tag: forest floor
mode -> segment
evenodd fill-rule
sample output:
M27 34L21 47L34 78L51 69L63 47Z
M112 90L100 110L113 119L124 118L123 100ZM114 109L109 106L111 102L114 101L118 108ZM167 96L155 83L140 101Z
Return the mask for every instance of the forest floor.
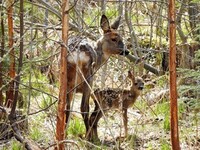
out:
M81 94L76 94L70 121L67 131L68 137L66 144L67 149L74 150L80 149L85 150L90 149L94 150L99 149L111 150L115 149L133 150L171 150L170 133L170 111L168 95L166 88L161 88L155 87L150 89L145 89L142 94L137 100L133 107L128 109L128 137L124 138L123 139L124 131L122 116L120 111L110 111L106 116L106 118L102 117L99 122L98 127L98 132L101 142L96 144L88 142L84 137L85 129L82 117L80 111ZM54 148L49 146L54 143L56 122L56 113L57 103L50 108L35 114L28 117L29 131L25 133L26 137L39 144L42 149L52 149ZM180 146L182 150L200 150L200 111L194 111L187 106L180 98L179 100L179 128ZM46 107L48 104L53 102L53 100L41 95L37 95L32 103L30 112L35 112ZM0 148L4 150L11 149L17 150L23 149L23 146L13 138L6 143L1 143ZM90 100L90 112L94 109L94 104L92 100ZM161 92L165 93L158 97ZM58 93L57 89L53 92Z
M105 118L100 119L98 127L98 132L101 143L99 143L95 146L89 146L90 149L115 149L138 150L171 150L170 133L169 110L169 101L164 101L150 106L144 99L144 95L137 100L137 101L133 107L128 110L128 119L129 117L128 128L129 128L128 133L129 134L127 138L118 138L124 136L124 130L122 116L120 112L112 111L107 114ZM179 116L179 125L180 141L180 145L182 150L196 150L200 149L200 139L199 135L200 131L200 126L198 122L199 118L196 117L200 114L196 114L193 112L182 112ZM82 120L81 115L74 115L73 117L79 118L78 121ZM70 125L75 126L77 120ZM70 137L74 140L74 135ZM84 148L88 149L87 146ZM79 104L75 106L80 106Z

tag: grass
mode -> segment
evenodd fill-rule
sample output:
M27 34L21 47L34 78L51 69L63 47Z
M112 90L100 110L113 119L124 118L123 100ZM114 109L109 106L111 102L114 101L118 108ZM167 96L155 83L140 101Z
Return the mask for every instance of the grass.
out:
M161 140L161 150L171 150L171 145L170 147L169 141L163 140Z
M46 108L51 104L53 103L51 102L53 102L51 97L47 96L48 97L44 97L41 101L40 107L43 109Z
M3 145L0 145L0 149L3 150L21 150L25 149L23 144L22 144L16 140L14 139L13 138L10 142L10 144L6 144L2 146Z
M24 149L22 144L17 141L13 140L12 143L11 149L14 150L20 150Z
M51 122L48 121L48 115L44 113L39 113L35 116L31 116L29 119L29 138L30 138L38 143L46 144L47 141L50 141L53 136L51 133L51 130L46 127L48 127L47 124ZM52 137L48 136L51 135Z
M82 119L76 118L74 118L70 120L70 122L69 127L67 131L67 134L72 136L75 137L83 137L85 133L85 126Z
M37 141L42 140L40 139L44 136L43 135L41 131L41 129L36 126L33 126L30 131L30 136L33 140Z

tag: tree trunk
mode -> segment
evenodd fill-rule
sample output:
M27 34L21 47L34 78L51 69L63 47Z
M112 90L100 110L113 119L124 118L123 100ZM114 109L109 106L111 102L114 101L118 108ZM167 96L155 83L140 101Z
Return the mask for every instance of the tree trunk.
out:
M15 56L13 44L14 44L14 39L12 38L14 38L13 34L14 36L13 23L13 0L9 0L8 3L8 11L7 9L8 15L8 31L9 47L10 64L9 71L9 76L11 80L9 86L9 88L7 92L6 99L6 104L5 102L6 107L11 107L12 105L12 104L14 97L14 80L13 80L15 77Z
M176 33L175 14L175 0L169 0L169 38L170 50L169 55L170 53L169 62L170 80L170 112L171 116L170 120L171 126L171 137L172 149L175 150L180 150L179 140L178 125L178 116L177 99L177 95L176 76L176 37Z
M14 99L13 104L11 110L10 116L12 119L16 116L14 116L17 104L18 97L19 91L19 87L21 70L23 65L23 41L24 27L24 23L23 16L24 12L23 7L23 0L20 0L20 46L19 61L17 73L17 76L15 80L16 80L16 84L15 88Z
M57 121L56 130L56 139L59 144L55 149L63 150L65 149L64 145L65 144L61 142L65 139L65 127L66 117L65 113L66 103L67 85L67 46L66 47L68 36L68 32L69 28L68 23L69 22L68 17L69 1L67 0L63 0L62 3L62 37L63 43L61 47L61 54L60 67L61 65L60 72L60 87L58 105Z
M0 15L1 19L0 17L1 23L1 30L0 34L1 33L0 37L2 38L0 38L1 42L1 46L0 44L1 48L0 53L0 57L3 58L5 45L5 38L4 40L5 36L4 23L4 14L2 10L3 9L2 4L0 8L1 9L2 13L1 11L1 17ZM3 61L1 59L0 64L0 106L3 106L3 94L2 90L3 82L2 74L1 73L3 72L2 65ZM1 1L0 5L1 3L2 3Z

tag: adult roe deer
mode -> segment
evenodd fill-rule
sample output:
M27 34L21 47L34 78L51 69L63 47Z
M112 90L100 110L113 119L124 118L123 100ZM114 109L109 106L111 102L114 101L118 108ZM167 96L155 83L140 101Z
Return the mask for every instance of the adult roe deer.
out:
M144 86L144 82L142 78L138 77L135 78L133 72L129 71L128 74L128 78L132 81L132 85L130 88L130 90L120 89L113 89L109 88L104 90L98 90L100 89L95 90L94 95L92 94L91 96L93 99L95 103L95 107L93 113L92 113L90 118L91 134L91 140L99 140L98 136L97 129L98 122L105 112L112 109L121 109L123 112L123 120L125 133L125 137L127 136L128 130L127 125L128 121L127 114L127 109L133 105L137 98L140 94Z
M121 37L117 31L120 21L120 17L111 25L109 25L109 21L105 15L102 15L100 23L101 28L104 33L102 37L96 42L96 47L93 48L84 38L75 38L69 39L69 54L71 54L67 56L67 71L68 73L67 78L68 82L67 87L67 101L66 122L68 121L70 112L70 105L72 100L73 92L78 92L82 93L81 109L82 115L86 129L86 139L89 135L89 100L91 92L91 88L93 80L93 75L98 68L112 55L128 55L129 52L125 49L122 37Z

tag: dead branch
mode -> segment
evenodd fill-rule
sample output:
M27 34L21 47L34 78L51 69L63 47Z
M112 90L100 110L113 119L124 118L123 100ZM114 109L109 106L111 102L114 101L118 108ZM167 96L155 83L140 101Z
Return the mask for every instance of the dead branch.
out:
M17 127L16 123L12 123L11 127L12 127L15 138L21 143L24 143L26 149L29 150L41 150L38 145L37 145L33 142L30 141L30 140L23 138L23 137L20 132L18 128ZM12 120L11 122L13 122Z
M146 63L144 63L144 68L149 71L155 74L156 75L160 75L160 71L154 67ZM137 62L141 61L141 59L133 55L130 55L130 54L126 56L129 60L133 62Z
M64 141L60 141L59 143L54 143L45 148L44 150L47 150L51 148L51 147L58 146L58 144L62 144L60 143L65 144L71 144L76 146L78 150L80 150L80 148L76 142L71 140L62 140Z

